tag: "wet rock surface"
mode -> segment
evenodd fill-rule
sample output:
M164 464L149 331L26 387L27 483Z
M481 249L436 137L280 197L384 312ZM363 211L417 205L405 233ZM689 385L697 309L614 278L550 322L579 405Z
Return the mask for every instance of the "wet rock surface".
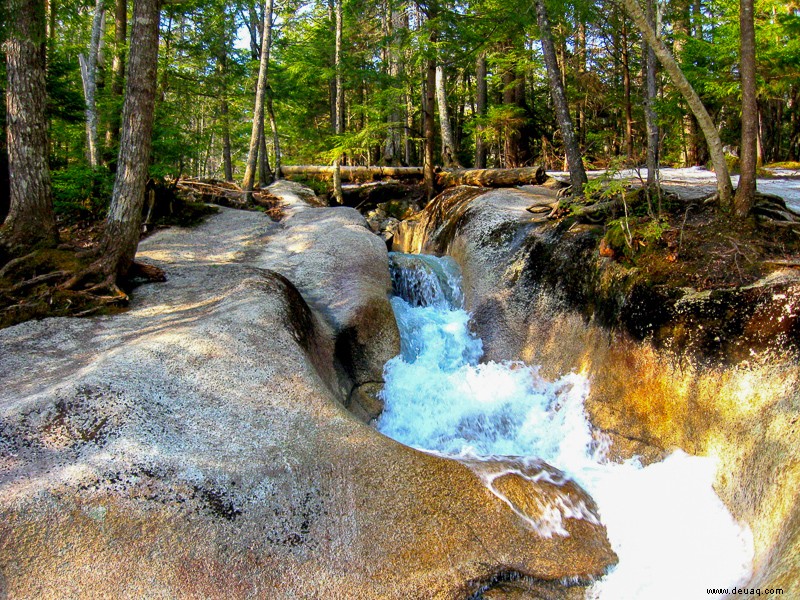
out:
M474 593L494 574L509 571L567 590L566 582L600 575L614 559L601 525L568 518L569 537L539 537L464 465L399 445L365 425L343 407L351 384L374 376L380 357L395 350L385 315L371 303L386 299L389 278L382 244L346 209L306 209L302 190L283 183L271 192L285 198L288 219L277 225L260 213L225 210L197 229L161 231L141 244L141 257L167 270L168 282L137 289L130 310L119 316L27 322L0 332L0 590L10 598L113 597L462 598ZM309 264L295 255L282 264L271 250L272 243L286 253L311 251ZM535 498L539 492L533 483L524 497Z
M783 587L784 593L800 595L800 533L798 504L800 485L800 397L799 336L800 278L795 270L779 270L752 284L735 288L702 291L652 284L645 274L603 257L598 249L602 227L550 221L527 208L554 202L552 191L530 187L523 190L498 190L477 194L473 188L454 189L437 199L421 214L401 225L396 249L451 254L462 266L467 309L473 312L473 324L484 342L487 360L519 359L542 366L542 373L552 378L574 370L587 374L592 384L586 406L593 424L611 436L614 455L621 458L639 455L647 462L660 459L676 447L692 453L715 455L719 461L716 489L736 518L752 526L755 545L754 578L747 587Z

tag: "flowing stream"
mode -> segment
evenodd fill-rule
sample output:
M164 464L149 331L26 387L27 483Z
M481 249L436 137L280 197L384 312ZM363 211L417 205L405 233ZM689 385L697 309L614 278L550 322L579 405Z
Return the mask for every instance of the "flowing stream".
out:
M636 459L617 464L606 460L607 440L588 423L583 405L591 383L580 374L570 373L553 382L541 378L536 367L519 362L481 363L482 343L469 329L469 314L464 310L458 265L448 257L395 254L391 256L394 294L392 303L400 330L402 352L385 365L384 411L376 426L386 435L417 449L453 456L469 465L502 500L490 483L501 473L491 472L498 456L517 457L516 461L546 461L580 484L595 500L620 564L592 587L588 597L605 600L625 600L671 598L711 598L706 589L731 587L746 581L751 574L752 538L749 529L736 523L712 488L716 467L713 458L690 456L678 450L662 462L643 467ZM549 520L531 522L532 535L568 535L561 525L566 518L595 518L585 507L559 505Z

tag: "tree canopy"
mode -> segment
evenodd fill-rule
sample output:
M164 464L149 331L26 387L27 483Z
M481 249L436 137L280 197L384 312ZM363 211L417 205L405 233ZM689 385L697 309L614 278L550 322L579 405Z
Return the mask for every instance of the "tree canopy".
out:
M571 159L573 176L580 178L575 166L644 165L648 152L668 166L714 165L721 179L727 177L707 133L711 132L726 150L728 165L736 165L744 122L749 141L755 134L757 162L800 161L800 5L779 0L507 0L380 0L205 0L166 2L160 12L155 120L148 169L151 179L172 181L185 176L243 181L248 159L259 158L260 182L267 183L276 164L422 165L427 154L430 164L497 167L539 166L566 170L569 141L573 138L582 160ZM47 162L56 214L105 214L117 162L131 32L127 25L137 0L48 0L41 17L44 39L39 40L46 76ZM8 137L13 127L5 112L15 32L3 18L4 62L0 74L3 96L0 178L7 188ZM672 58L709 118L701 118L669 69L649 67L645 29L652 30L651 46L658 45ZM752 57L743 62L740 7L752 3ZM337 14L341 14L340 48L337 53ZM16 1L6 0L3 11L18 10ZM263 94L257 94L260 69L264 73ZM644 27L635 15L650 15ZM0 219L10 208L0 203ZM549 66L543 50L551 47ZM564 107L553 102L563 95Z

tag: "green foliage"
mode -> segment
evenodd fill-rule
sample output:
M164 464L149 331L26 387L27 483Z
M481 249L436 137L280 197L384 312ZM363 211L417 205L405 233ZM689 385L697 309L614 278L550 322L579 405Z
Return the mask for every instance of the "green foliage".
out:
M616 255L623 255L629 258L633 256L634 250L632 242L632 236L627 219L616 219L606 223L606 227L605 240L608 247L613 250Z
M626 216L606 222L605 243L616 254L632 260L639 251L653 247L660 243L665 232L671 229L666 217L650 217L630 218Z
M607 200L619 197L625 198L628 191L628 183L624 180L618 177L622 165L620 161L614 161L602 174L597 177L592 179L584 186L583 193L585 199L590 200Z
M105 168L92 169L86 166L75 166L64 169L53 171L51 175L52 191L55 211L63 220L70 223L85 220L97 220L103 216L109 204L113 188L113 175Z
M344 0L343 75L346 117L345 133L334 137L331 116L334 40L330 3L320 0L277 2L269 75L285 164L327 163L344 155L352 163L381 163L388 138L397 132L409 143L409 163L421 164L423 127L421 104L426 62L433 57L444 68L451 119L461 161L469 167L479 134L489 149L488 166L502 165L506 141L511 135L525 140L528 163L560 168L563 156L561 135L555 124L548 82L539 47L535 13L529 0L481 0L414 4ZM258 60L247 39L252 8L259 17L262 3L220 0L193 0L166 4L162 12L156 121L150 173L157 178L185 176L222 177L222 135L229 133L236 178L242 175L250 134ZM570 106L586 158L600 168L625 153L625 96L622 83L622 49L627 43L635 149L630 163L642 164L644 157L644 118L641 98L642 46L639 34L617 5L586 0L548 0ZM740 130L737 0L703 0L698 11L683 4L663 3L662 39L674 50L685 73L718 124L724 143L738 147ZM800 14L780 0L756 0L759 92L765 161L799 159ZM84 107L77 55L87 52L94 4L83 0L59 1L55 37L48 46L48 88L52 168L69 170L85 162ZM692 141L685 134L687 106L660 70L657 109L662 141L661 158L665 164L681 162ZM122 111L122 100L112 94L110 63L114 52L113 19L107 17L104 35L106 60L97 91L102 157L111 164L119 149L103 135ZM487 56L488 113L481 118L476 115L475 59L481 52ZM586 195L601 200L622 193L621 183L608 177L590 183ZM507 95L513 85L516 99L508 105ZM406 161L404 151L387 160ZM579 31L586 31L585 48L579 42ZM228 109L227 129L223 115L223 99Z
M661 240L664 233L670 229L669 223L665 217L647 219L642 226L638 227L636 231L643 241L648 245L656 243Z

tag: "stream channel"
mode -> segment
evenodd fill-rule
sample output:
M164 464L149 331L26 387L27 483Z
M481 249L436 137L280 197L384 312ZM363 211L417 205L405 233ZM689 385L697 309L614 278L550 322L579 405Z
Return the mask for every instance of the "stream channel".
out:
M515 461L545 461L581 485L594 499L620 564L592 587L587 597L605 600L633 600L641 598L712 598L705 590L743 584L750 577L753 548L750 530L736 523L712 487L716 469L713 458L692 456L678 450L661 462L643 466L636 458L620 463L606 459L609 443L603 433L595 430L585 416L584 405L591 383L579 373L566 374L554 382L540 377L537 367L518 362L481 362L482 342L469 328L470 315L465 311L459 267L452 258L392 253L391 264L394 296L391 300L401 335L402 352L385 366L384 411L376 425L382 433L411 447L465 461L500 499L504 499L490 484L498 475L496 457L519 457ZM594 518L590 511L561 503L536 522L521 515L536 536L567 535L561 524L565 518Z

